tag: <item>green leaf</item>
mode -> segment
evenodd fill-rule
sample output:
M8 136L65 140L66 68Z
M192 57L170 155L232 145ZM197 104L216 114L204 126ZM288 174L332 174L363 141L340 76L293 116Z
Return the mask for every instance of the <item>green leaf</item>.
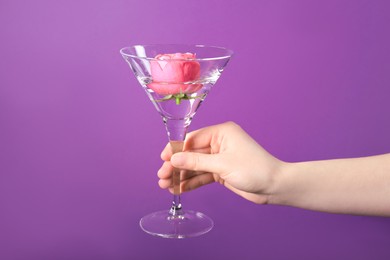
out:
M178 93L180 94L168 95L165 96L161 99L155 101L157 102L161 102L171 100L175 100L176 105L180 105L182 100L186 100L195 99L199 98L202 99L207 95L205 94L201 94L203 95L191 97L190 95L182 93Z

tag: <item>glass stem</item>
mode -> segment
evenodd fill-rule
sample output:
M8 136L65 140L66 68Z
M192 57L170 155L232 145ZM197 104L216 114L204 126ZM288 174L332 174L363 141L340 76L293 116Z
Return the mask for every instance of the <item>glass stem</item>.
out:
M181 203L181 191L180 187L181 177L181 170L176 168L174 168L172 173L173 193L173 197L172 206L169 212L173 215L180 215L182 206ZM171 149L172 147L172 154L183 151L183 146L184 142L182 141L170 141Z
M190 123L190 119L184 119L176 120L164 118L164 121L172 150L172 154L183 151L184 141L188 127ZM180 185L181 181L181 169L174 168L172 173L173 193L173 198L172 205L170 210L170 214L174 216L182 214L181 195L180 197L181 191Z

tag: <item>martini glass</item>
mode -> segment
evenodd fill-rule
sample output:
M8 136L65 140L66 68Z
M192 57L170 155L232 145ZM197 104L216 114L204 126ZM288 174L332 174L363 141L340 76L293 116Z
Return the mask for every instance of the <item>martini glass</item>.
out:
M173 153L183 151L183 146L187 130L197 110L208 94L220 76L232 55L232 51L219 47L199 45L167 44L156 44L154 45L137 45L123 48L119 51L127 62L152 103L162 117ZM212 229L213 225L212 219L200 212L186 209L182 207L180 195L180 176L184 172L174 168L172 175L173 181L173 201L169 209L152 213L140 219L140 227L146 232L152 235L168 238L182 238L198 236L206 233Z

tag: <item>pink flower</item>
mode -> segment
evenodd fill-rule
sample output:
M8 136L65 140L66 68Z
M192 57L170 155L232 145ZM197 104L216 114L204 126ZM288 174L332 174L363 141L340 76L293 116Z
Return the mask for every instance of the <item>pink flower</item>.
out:
M150 62L151 68L152 83L148 84L148 87L158 94L163 95L190 94L199 90L202 86L202 84L192 84L191 82L199 79L200 75L200 64L195 59L195 54L189 53L177 53L173 54L160 54L155 57L155 59Z

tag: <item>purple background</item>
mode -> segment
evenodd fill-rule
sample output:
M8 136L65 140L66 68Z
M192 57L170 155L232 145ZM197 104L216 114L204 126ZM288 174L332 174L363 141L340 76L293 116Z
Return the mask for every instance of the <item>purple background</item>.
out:
M228 0L166 1L150 0L118 1L0 1L0 259L309 259L390 259L390 218L335 215L285 207L256 205L246 201L215 184L184 195L185 206L203 211L215 220L215 228L207 235L186 240L161 239L144 234L138 226L140 216L170 206L171 194L158 188L156 173L161 163L159 155L167 140L161 120L119 53L121 47L141 43L198 43L224 46L235 50L235 56L194 119L191 130L231 120L238 123L268 150L283 160L294 161L364 156L390 152L390 101L390 5L389 1L352 0L348 1L240 1Z

